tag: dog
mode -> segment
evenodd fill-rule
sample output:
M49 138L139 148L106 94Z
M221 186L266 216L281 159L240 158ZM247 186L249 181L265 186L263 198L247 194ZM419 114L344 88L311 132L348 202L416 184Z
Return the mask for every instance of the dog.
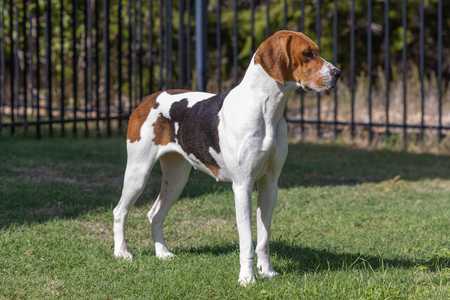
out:
M239 240L240 264L239 283L244 286L255 281L253 266L253 250L251 231L251 194L255 184L258 192L256 215L257 225L257 242L255 251L257 255L257 271L262 278L271 278L279 274L273 269L269 255L269 243L272 214L277 198L278 180L288 152L287 124L283 113L289 96L298 88L320 92L334 87L341 71L319 55L319 46L303 33L283 30L275 33L262 42L253 56L241 82L227 93L220 95L204 92L175 89L157 92L146 97L130 116L127 132L127 161L121 198L114 210L114 257L132 259L132 254L128 251L124 230L128 210L140 195L155 163L159 160L162 173L161 190L147 216L150 221L156 256L162 259L174 257L166 245L163 233L163 222L170 208L180 195L187 181L192 167L208 174L218 181L232 183Z

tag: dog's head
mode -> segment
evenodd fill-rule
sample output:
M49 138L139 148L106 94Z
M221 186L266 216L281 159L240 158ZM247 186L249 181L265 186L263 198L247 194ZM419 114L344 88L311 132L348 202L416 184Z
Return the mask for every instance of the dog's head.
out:
M308 89L320 92L334 87L340 74L340 70L320 56L319 46L303 33L283 30L275 33L265 40L258 48L255 55L255 64L260 64L267 74L279 83L284 84L294 81L296 85L308 90Z

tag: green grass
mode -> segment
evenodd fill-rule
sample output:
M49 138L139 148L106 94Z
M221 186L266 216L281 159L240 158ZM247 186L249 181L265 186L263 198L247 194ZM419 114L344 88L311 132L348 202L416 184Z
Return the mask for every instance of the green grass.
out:
M450 292L450 157L382 151L364 151L333 145L290 145L290 153L281 179L279 201L275 212L271 247L274 266L282 275L272 281L258 280L256 284L247 288L238 287L238 250L232 195L228 184L219 184L195 171L182 197L175 205L167 218L165 229L168 244L178 256L169 262L155 259L146 214L159 188L159 169L155 170L143 197L132 210L128 219L128 241L135 258L132 263L112 258L112 210L120 195L122 175L126 159L124 143L121 139L50 139L42 140L1 138L0 143L0 298L151 298L222 299L227 298L294 299L298 298L379 299L411 298L416 299L449 299Z

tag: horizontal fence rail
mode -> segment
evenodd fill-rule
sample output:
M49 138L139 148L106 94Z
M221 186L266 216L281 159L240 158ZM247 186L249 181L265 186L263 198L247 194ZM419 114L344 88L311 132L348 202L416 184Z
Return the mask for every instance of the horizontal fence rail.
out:
M45 0L2 0L0 4L0 134L47 136L84 135L109 136L126 128L125 121L144 96L157 90L178 87L220 92L237 85L260 41L278 29L300 30L313 38L321 48L322 56L343 69L343 76L335 90L324 94L313 94L300 91L288 105L285 116L290 124L291 133L306 138L336 138L347 132L351 138L363 137L371 143L378 137L398 136L406 147L410 140L436 139L441 141L448 136L450 129L450 93L449 89L450 67L450 1L436 0L374 1L370 0L324 1L250 0L246 1L204 0L153 1L149 0L75 0L67 1Z

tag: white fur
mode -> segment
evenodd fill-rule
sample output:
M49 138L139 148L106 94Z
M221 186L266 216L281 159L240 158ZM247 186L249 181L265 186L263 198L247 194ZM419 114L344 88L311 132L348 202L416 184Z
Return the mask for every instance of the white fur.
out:
M287 127L283 114L288 95L296 89L299 83L289 82L281 85L273 80L260 65L254 64L253 58L243 79L227 96L219 113L219 122L218 126L220 153L210 149L211 154L220 166L220 172L217 177L193 155L186 155L178 144L172 143L162 146L153 143L153 130L152 125L159 113L169 117L169 111L173 102L184 98L188 99L189 106L213 95L209 93L191 92L173 95L162 93L157 100L160 105L157 111L151 111L141 130L141 140L127 143L128 159L121 198L114 212L114 256L132 259L127 248L124 231L124 225L129 207L139 196L154 164L161 156L174 152L182 155L165 160L162 164L162 180L161 191L148 214L148 218L151 224L156 256L165 259L173 256L165 244L162 228L164 219L173 203L179 196L188 178L191 166L207 173L219 181L231 181L235 199L236 219L239 237L240 253L240 264L239 283L245 285L254 282L253 260L254 252L251 233L251 193L255 184L258 188L258 206L256 210L257 234L256 254L258 272L262 277L269 278L277 275L270 262L269 251L270 228L273 210L277 198L278 180L287 155ZM330 64L326 63L320 71L322 76L330 76Z

